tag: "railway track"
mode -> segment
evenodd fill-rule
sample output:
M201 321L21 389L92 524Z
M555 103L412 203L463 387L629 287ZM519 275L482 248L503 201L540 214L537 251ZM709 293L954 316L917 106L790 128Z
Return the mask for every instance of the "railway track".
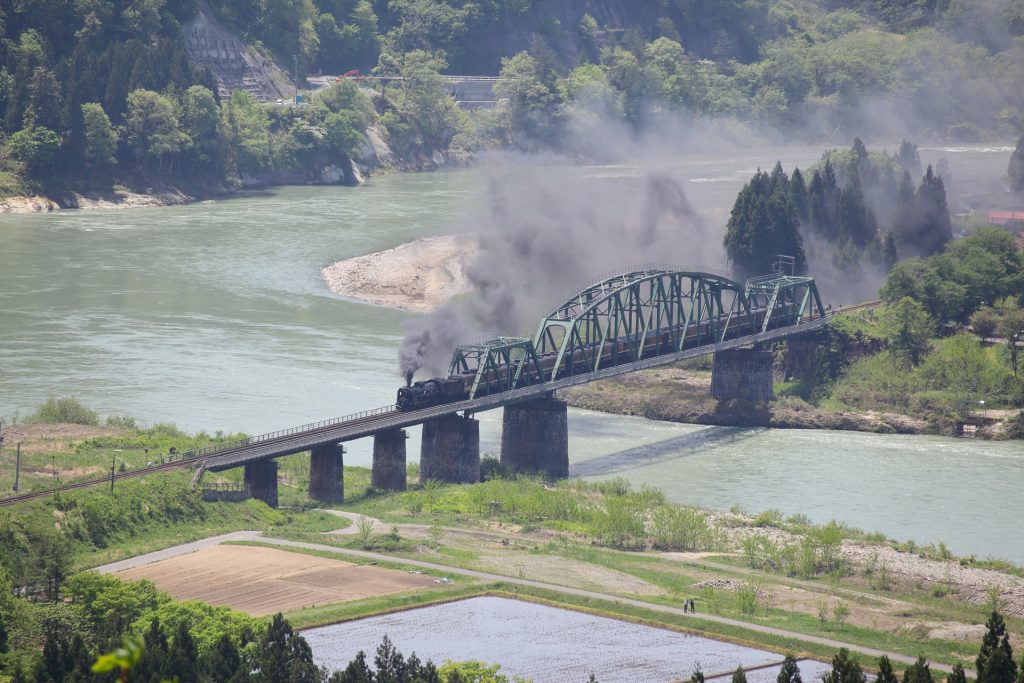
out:
M255 444L270 446L286 442L297 434L312 436L329 431L342 423L354 426L371 422L396 412L392 406L388 410L366 411L374 414L361 417L343 417L321 423L307 429L299 427L226 444L222 444L184 453L172 460L147 467L114 473L113 481L139 477L154 473L197 466L204 463L208 466L216 464L217 458L240 454ZM48 497L60 492L69 491L111 483L111 476L100 477L74 482L50 489L0 498L0 507L3 507Z
M473 401L462 401L417 411L398 411L395 406L387 406L351 415L187 452L177 456L173 460L143 468L113 473L113 482L154 473L202 465L209 470L227 469L261 457L276 457L306 450L322 436L323 443L358 437L375 429L380 429L417 424L444 413L477 408L489 409L501 405L501 395L497 394ZM112 476L108 475L63 485L50 489L0 498L0 508L51 496L56 493L76 490L110 483ZM603 376L610 372L606 369L590 378L575 377L509 392L509 396L526 392L549 391ZM660 360L657 357L611 369L614 374L650 366L651 362L671 362L673 358L667 357ZM876 300L837 309L823 318L830 319L837 314L878 307L882 302ZM709 345L683 354L689 356L714 352L719 345ZM731 347L741 343L753 343L757 335L726 344ZM822 327L822 319L809 323L815 327Z

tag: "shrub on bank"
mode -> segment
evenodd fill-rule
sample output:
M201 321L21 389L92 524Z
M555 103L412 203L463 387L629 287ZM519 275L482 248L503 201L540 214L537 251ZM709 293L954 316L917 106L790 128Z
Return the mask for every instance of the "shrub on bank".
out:
M98 425L99 421L97 413L87 407L74 397L49 397L26 421L32 423L55 424L76 424L94 426Z

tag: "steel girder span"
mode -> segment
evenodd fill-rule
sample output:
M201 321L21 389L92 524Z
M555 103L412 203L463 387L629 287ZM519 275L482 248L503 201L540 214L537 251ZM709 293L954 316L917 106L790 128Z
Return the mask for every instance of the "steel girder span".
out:
M642 269L609 277L577 293L548 314L541 322L534 340L537 355L542 359L545 381L598 370L602 368L717 342L757 331L757 323L743 285L721 275L703 272L659 268Z
M464 379L469 399L592 372L606 368L749 336L824 315L813 277L785 275L781 272L740 283L719 274L662 267L645 267L607 277L576 293L543 318L534 338L504 337L457 347L449 369L449 376Z

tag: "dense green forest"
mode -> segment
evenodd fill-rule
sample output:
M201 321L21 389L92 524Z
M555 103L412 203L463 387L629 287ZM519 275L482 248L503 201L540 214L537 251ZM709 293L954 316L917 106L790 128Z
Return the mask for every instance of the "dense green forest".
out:
M345 165L364 148L366 127L373 125L392 147L398 164L419 167L442 151L448 161L464 159L482 148L548 149L575 155L593 155L600 142L591 125L595 120L617 122L627 131L650 131L658 122L702 116L738 118L808 139L842 133L880 136L906 132L916 137L967 140L1020 134L1024 118L1024 4L1017 0L832 1L577 0L373 0L209 0L201 6L261 52L299 77L357 69L408 78L382 93L351 88L306 107L269 107L237 93L220 102L212 75L189 61L183 27L201 10L198 0L38 0L6 3L0 9L0 195L110 188L116 181L145 188L164 181L197 191L228 188L258 174L294 182L316 181L322 168ZM505 104L494 113L459 110L438 73L506 75L496 92Z

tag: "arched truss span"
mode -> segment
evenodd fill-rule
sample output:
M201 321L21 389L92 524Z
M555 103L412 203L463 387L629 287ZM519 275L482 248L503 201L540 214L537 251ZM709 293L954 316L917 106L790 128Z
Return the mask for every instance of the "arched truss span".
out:
M751 309L744 285L718 274L662 268L637 270L609 277L582 290L557 307L542 321L534 339L535 352L542 358L554 356L554 362L544 362L545 380L597 370L604 367L720 341L755 332L760 321Z

